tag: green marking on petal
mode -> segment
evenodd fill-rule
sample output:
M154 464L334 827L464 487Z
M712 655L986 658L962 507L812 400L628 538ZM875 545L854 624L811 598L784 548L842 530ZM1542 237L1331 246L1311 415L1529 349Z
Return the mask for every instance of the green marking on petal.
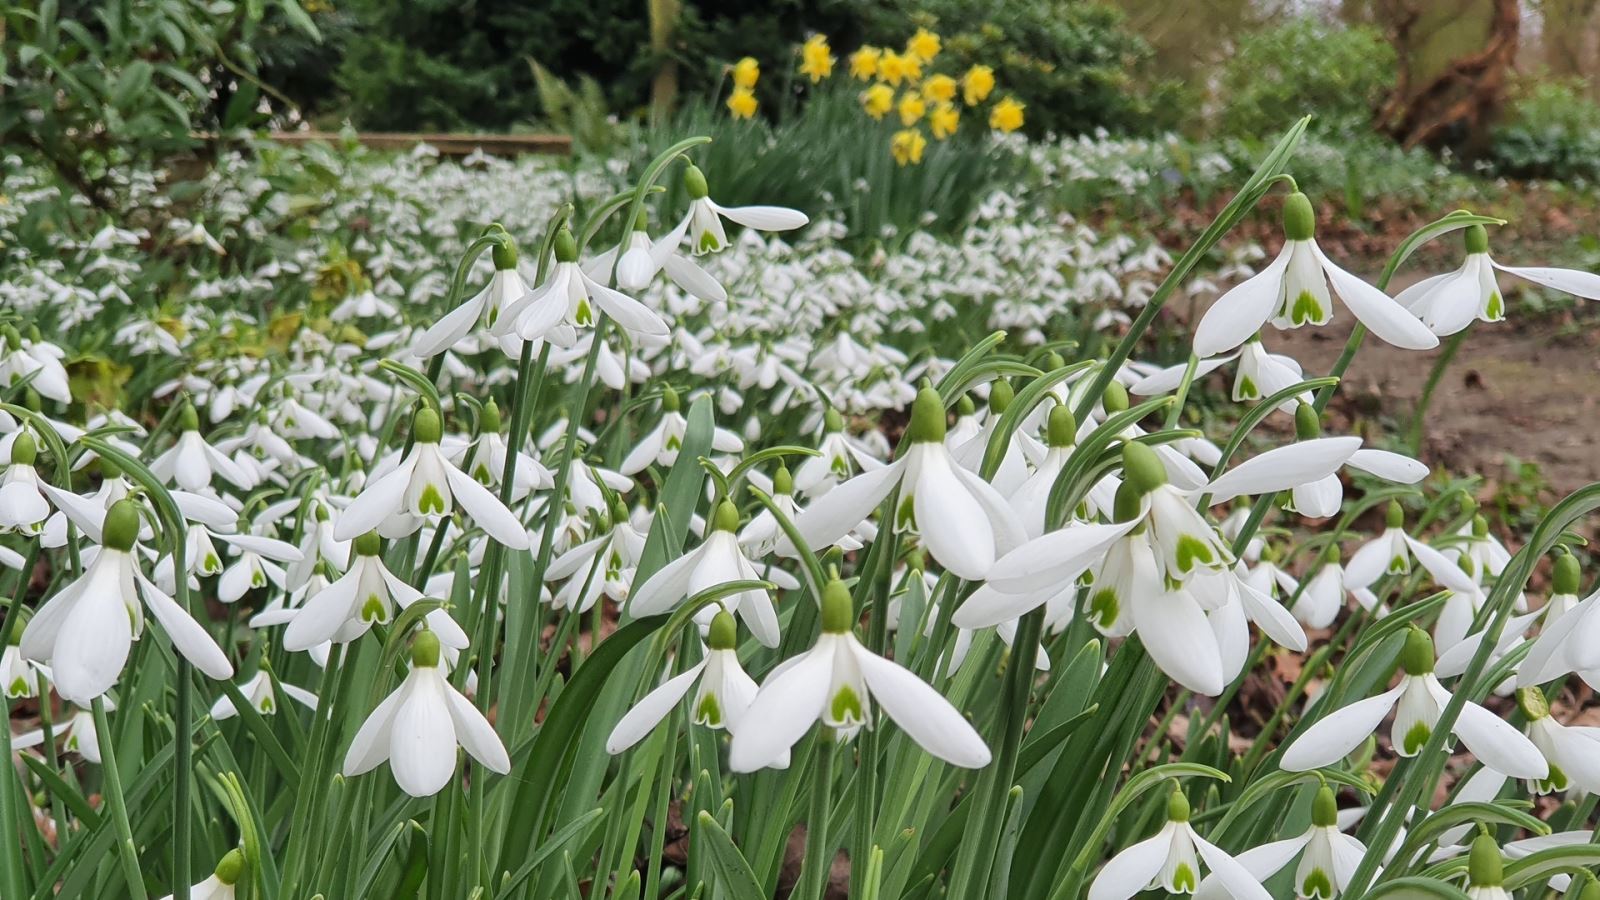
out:
M1180 863L1175 869L1172 875L1171 889L1177 893L1193 894L1197 888L1198 879L1197 874L1188 863Z
M264 714L273 714L275 707L275 703L271 697L267 697L262 699L259 705L259 710Z
M1404 736L1402 744L1407 755L1414 755L1419 752L1426 743L1431 735L1431 729L1426 723L1418 722L1413 725Z
M1187 573L1193 568L1196 562L1208 565L1215 561L1215 556L1210 546L1204 541L1192 535L1181 535L1178 541L1177 552L1177 562L1179 571Z
M266 575L259 569L252 572L251 579L251 586L257 588L265 587L267 582Z
M1500 293L1497 291L1491 294L1486 305L1485 313L1489 319L1498 321L1504 317L1504 303Z
M723 723L723 715L715 695L708 692L701 700L695 711L695 722L700 725L713 728L720 728Z
M371 594L361 608L360 618L364 621L371 623L385 623L388 619L388 612L382 601L376 594Z
M1302 897L1311 898L1318 900L1330 900L1336 895L1332 880L1328 874L1320 868L1313 868L1306 876L1300 885L1300 893Z
M486 464L480 463L474 469L472 474L475 480L484 485L489 485L492 483L491 478L492 477Z
M715 234L708 230L701 234L697 245L698 252L703 253L713 252L720 249L720 244Z
M1537 781L1541 793L1545 793L1566 791L1570 781L1562 769L1554 763L1550 763L1548 776Z
M830 719L836 723L849 724L864 722L865 716L860 698L850 686L841 686L831 701L830 710Z
M419 502L419 513L425 515L432 513L443 514L447 509L442 495L434 485L429 484L424 489Z
M1241 376L1239 380L1239 392L1241 400L1257 399L1260 395L1259 389L1253 380L1248 376Z
M1088 609L1088 616L1091 622L1103 628L1111 628L1117 621L1120 615L1120 602L1115 589L1105 588L1093 593L1090 598Z
M681 440L676 436L669 436L665 443L666 450L677 451L681 449Z
M7 695L14 698L24 696L28 691L28 686L24 678L18 676L7 689Z
M594 313L586 297L579 301L575 319L576 323L581 326L594 326Z
M908 495L902 498L896 513L896 529L903 532L917 532L914 508L914 497Z
M1386 570L1391 574L1405 574L1409 569L1409 565L1407 560L1404 556L1397 554L1390 561Z
M830 468L831 472L841 479L845 479L849 477L850 472L849 465L843 456L837 456L832 462Z
M1290 316L1292 323L1297 326L1321 321L1325 313L1316 297L1308 290L1301 292L1292 305Z

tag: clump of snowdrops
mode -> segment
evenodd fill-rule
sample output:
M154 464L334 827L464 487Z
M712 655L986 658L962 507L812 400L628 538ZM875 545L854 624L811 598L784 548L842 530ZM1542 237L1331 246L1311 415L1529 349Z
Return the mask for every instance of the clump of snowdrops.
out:
M1600 787L1600 737L1569 719L1568 686L1600 671L1593 607L1566 528L1600 506L1600 485L1568 496L1511 552L1460 495L1425 493L1422 462L1324 429L1323 412L1368 336L1422 351L1507 314L1497 272L1595 299L1600 276L1502 264L1488 254L1495 219L1454 211L1402 242L1375 284L1344 270L1315 244L1315 212L1286 172L1305 123L1282 139L1103 355L967 331L965 352L907 374L871 331L792 350L853 376L891 364L893 395L847 405L761 344L708 355L707 334L740 329L734 297L707 265L746 230L793 233L809 223L792 209L720 206L690 138L653 161L639 183L577 216L563 204L527 234L491 226L465 248L438 306L376 304L353 282L344 318L405 320L365 346L307 327L277 355L207 356L163 388L160 420L73 407L61 347L36 331L5 327L0 562L14 571L0 633L6 708L38 728L3 732L10 767L0 776L0 897L826 897L1128 898L1147 890L1224 897L1600 895L1590 821ZM1196 328L1188 362L1166 369L1130 358L1161 309L1218 241L1271 194L1282 213L1281 253L1217 301ZM1324 325L1340 304L1359 321L1334 371L1317 377L1265 346L1275 329ZM1264 722L1233 721L1243 679L1278 653L1302 659L1302 673ZM1214 436L1180 426L1195 378L1231 366L1238 425ZM1464 239L1463 266L1390 297L1384 288L1419 245ZM651 209L656 185L682 178L690 208ZM1292 442L1250 436L1274 415L1294 425ZM1548 556L1552 591L1532 599L1524 591ZM904 408L897 434L861 411ZM1347 468L1381 486L1345 497Z

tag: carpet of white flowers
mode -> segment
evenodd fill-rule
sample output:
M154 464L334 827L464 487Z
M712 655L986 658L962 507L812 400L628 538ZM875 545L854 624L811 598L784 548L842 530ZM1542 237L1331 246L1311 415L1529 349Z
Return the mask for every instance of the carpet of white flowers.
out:
M1500 220L1444 207L1374 274L1318 247L1315 209L1290 176L1333 158L1300 146L1301 122L1248 173L1215 156L1183 163L1231 202L1189 248L1084 225L1026 193L994 192L956 233L875 243L790 208L724 205L691 137L645 164L351 155L324 148L225 156L196 184L136 169L124 175L130 222L61 195L36 171L10 164L0 186L0 343L1 679L9 717L0 787L0 898L956 898L1599 897L1600 730L1573 723L1579 682L1600 684L1600 619L1569 530L1600 506L1600 485L1572 493L1529 532L1500 541L1461 489L1438 491L1426 465L1378 441L1324 431L1325 409L1370 340L1424 353L1506 318L1501 285L1515 281L1600 300L1600 275L1537 266L1493 242ZM1008 140L1041 181L1132 194L1168 175L1170 147L1101 137L1044 146ZM1337 319L1357 322L1334 372L1310 372L1272 348L1276 332ZM1171 367L1145 362L1163 306L1215 296ZM1238 701L1250 674L1282 662L1297 671L1265 716ZM1460 247L1461 268L1387 286L1432 241ZM1224 255L1221 240L1246 217L1281 221L1281 240ZM1229 377L1231 397L1199 397L1211 372ZM75 216L40 215L64 198Z

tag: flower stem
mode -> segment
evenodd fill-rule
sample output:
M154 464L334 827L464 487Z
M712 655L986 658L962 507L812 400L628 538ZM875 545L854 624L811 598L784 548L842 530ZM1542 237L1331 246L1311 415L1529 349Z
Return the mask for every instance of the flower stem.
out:
M792 896L798 900L824 900L828 886L834 848L829 837L828 819L831 806L832 768L835 737L831 729L824 726L819 731L816 758L816 764L806 821L806 839L805 856L799 882Z
M1407 444L1413 456L1420 455L1422 448L1425 420L1436 390L1445 372L1459 351L1467 334L1465 329L1451 336L1436 359L1420 395L1408 430Z
M103 784L106 806L112 817L118 837L118 855L130 895L135 900L145 900L147 896L129 821L120 774L115 757L115 749L106 715L103 697L95 697L92 702L92 710L102 762ZM186 875L179 870L174 876L182 885L183 893L188 894Z

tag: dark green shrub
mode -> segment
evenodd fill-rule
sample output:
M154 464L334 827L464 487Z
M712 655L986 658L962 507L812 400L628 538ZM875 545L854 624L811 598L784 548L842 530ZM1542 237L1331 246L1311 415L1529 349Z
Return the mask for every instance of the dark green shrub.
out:
M1600 176L1600 108L1580 80L1543 82L1534 85L1513 102L1505 123L1495 129L1488 152L1489 160L1497 172L1514 177L1570 180L1576 178L1594 179Z
M1325 135L1350 135L1369 131L1373 113L1394 85L1396 74L1395 51L1375 28L1329 25L1307 16L1245 36L1222 70L1219 87L1220 125L1225 133L1250 137L1276 133L1303 114L1314 113L1313 128Z

